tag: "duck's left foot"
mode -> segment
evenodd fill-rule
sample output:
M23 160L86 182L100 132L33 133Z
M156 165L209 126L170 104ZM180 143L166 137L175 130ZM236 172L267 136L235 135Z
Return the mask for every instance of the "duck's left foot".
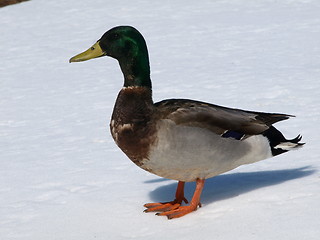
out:
M196 210L197 210L197 205L190 205L186 206L181 206L176 209L159 213L158 213L155 215L162 216L167 216L168 219L178 218L183 216ZM199 202L199 207L201 207L201 205Z
M159 203L148 203L144 205L144 207L148 208L143 211L145 212L163 212L170 211L176 209L180 207L181 203L177 203L175 200L171 202Z
M187 199L184 196L184 182L179 181L176 192L176 199L170 202L158 203L148 203L143 206L147 208L147 209L143 211L146 212L163 212L170 211L176 209L180 207L183 201L186 203L188 203Z
M167 216L168 218L169 219L178 218L196 210L198 206L201 207L200 198L202 190L203 189L205 180L203 179L197 179L196 184L196 188L192 199L190 205L186 206L181 206L182 201L188 202L187 201L183 195L184 182L179 182L176 194L176 198L175 200L171 202L161 203L151 203L143 205L147 208L144 212L159 212L155 215L162 216Z

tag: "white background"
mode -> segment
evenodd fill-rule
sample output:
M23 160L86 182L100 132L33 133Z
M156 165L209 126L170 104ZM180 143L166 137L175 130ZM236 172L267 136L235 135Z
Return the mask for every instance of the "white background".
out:
M185 1L58 0L52 1L33 0L0 9L0 240L21 240L160 239L260 239L318 239L320 232L319 118L320 102L320 1L303 1L276 0L262 1ZM290 139L301 133L306 144L303 149L250 165L240 167L223 175L207 180L202 197L203 208L182 218L169 221L165 218L143 213L143 203L172 200L177 182L160 178L135 167L116 146L110 136L108 124L117 93L122 86L122 75L116 61L110 58L101 58L82 63L68 64L69 58L91 46L107 30L118 25L131 25L140 30L146 39L149 49L155 101L170 98L190 98L226 106L258 111L289 113L298 117L275 125ZM187 199L193 195L194 182L186 185Z

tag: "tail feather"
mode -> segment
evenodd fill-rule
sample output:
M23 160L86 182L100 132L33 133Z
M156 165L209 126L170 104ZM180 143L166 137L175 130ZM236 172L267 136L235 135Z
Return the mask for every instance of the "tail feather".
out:
M288 140L293 143L297 143L299 145L303 145L306 143L298 143L301 141L302 137L299 133L299 135L297 137L291 140Z
M268 138L273 156L278 155L282 153L302 147L305 143L300 143L302 137L303 136L299 135L295 138L290 140L286 139L280 131L275 128L275 127L272 126L262 134Z

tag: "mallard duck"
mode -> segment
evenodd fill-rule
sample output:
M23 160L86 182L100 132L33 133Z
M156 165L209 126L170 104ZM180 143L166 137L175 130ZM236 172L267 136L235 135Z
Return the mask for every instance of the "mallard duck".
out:
M204 102L186 99L171 99L153 103L148 52L145 40L139 31L130 26L118 26L108 31L89 49L71 58L69 62L78 62L104 56L109 56L118 60L124 79L124 84L117 97L110 123L110 128L113 139L120 149L139 167L158 176L179 181L178 183L174 201L145 204L146 212L158 212L157 215L166 216L170 219L183 216L197 209L200 205L200 197L204 186L205 180L233 169L241 165L253 163L288 151L302 146L300 135L291 140L287 140L272 124L292 117L292 115L249 111L224 107ZM184 183L193 181L197 182L194 194L189 205L181 205L188 202L184 195Z

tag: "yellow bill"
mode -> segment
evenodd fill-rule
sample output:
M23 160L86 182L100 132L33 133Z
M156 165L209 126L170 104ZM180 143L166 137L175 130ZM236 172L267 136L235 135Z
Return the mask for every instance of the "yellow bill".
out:
M95 58L105 56L106 54L101 48L98 40L92 47L85 51L73 57L69 60L70 64L72 62L79 62L84 61Z

